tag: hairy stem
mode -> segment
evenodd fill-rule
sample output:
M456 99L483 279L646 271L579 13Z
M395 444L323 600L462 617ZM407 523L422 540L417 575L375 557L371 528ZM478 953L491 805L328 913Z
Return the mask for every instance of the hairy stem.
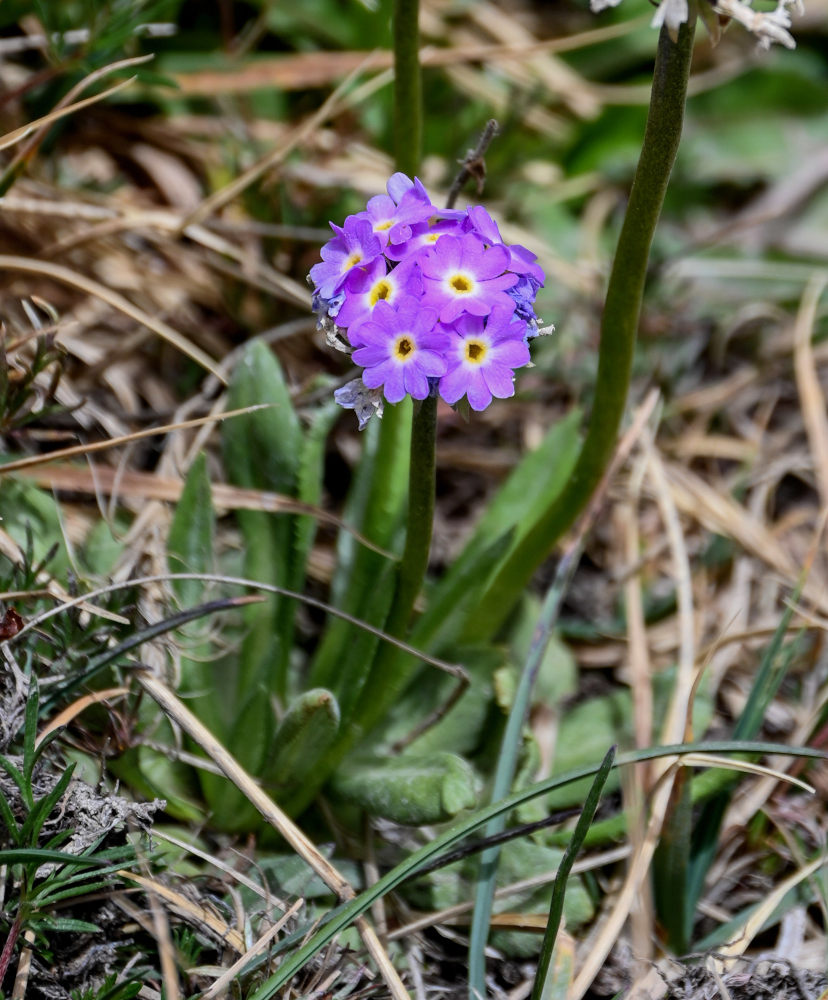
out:
M587 505L610 460L626 404L650 248L680 141L695 28L696 4L691 0L687 23L682 25L674 42L666 28L661 29L644 140L609 280L602 321L594 406L591 413L585 441L570 480L536 525L529 531L503 565L474 616L476 638L494 635L538 566Z
M419 169L422 141L422 118L421 77L419 61L419 33L418 28L419 0L394 0L393 19L394 66L395 72L394 107L394 150L397 169L413 177Z

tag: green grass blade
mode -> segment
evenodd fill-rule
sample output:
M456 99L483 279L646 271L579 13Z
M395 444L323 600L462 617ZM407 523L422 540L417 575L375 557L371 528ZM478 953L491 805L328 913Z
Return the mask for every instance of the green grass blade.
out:
M498 801L507 795L512 784L522 738L522 731L529 708L533 686L559 611L560 605L580 556L580 547L576 547L562 558L557 568L555 578L546 595L533 640L516 691L503 737L492 788L492 800ZM476 888L469 947L469 997L485 996L485 951L489 931L500 847L492 847L482 853ZM486 829L485 836L497 836L505 827L506 815L499 815Z
M791 601L785 611L763 656L746 704L734 728L734 739L752 739L759 730L768 706L773 699L793 660L797 646L796 640L784 648L784 640L792 619L793 609L804 584L804 577L798 584ZM695 825L690 847L685 893L691 920L703 892L706 877L715 856L721 826L731 798L731 789L739 779L735 775L723 791L705 803Z
M598 807L604 786L612 768L617 748L612 747L607 753L593 781L571 839L558 868L553 890L548 923L544 936L531 1000L541 1000L545 985L563 912L566 885L573 866L591 825Z

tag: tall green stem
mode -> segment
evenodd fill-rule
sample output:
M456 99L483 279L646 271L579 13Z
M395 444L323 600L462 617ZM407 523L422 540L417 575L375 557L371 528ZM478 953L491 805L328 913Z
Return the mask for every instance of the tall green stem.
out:
M390 634L399 637L405 634L426 573L431 542L435 502L436 462L436 423L437 401L435 396L424 400L414 415L412 428L408 518L405 545L398 574L396 594L386 627Z
M394 150L397 169L413 177L419 169L422 143L422 112L421 75L419 61L419 0L394 0L393 19L394 64L395 74L394 107Z
M435 478L436 399L425 399L413 421L410 443L411 459L405 549L396 575L394 597L384 630L397 637L405 634L426 572L432 532ZM413 178L419 169L422 135L421 84L419 58L419 0L393 0L393 37L395 80L394 95L394 139L396 168ZM389 709L409 674L400 667L400 658L395 647L383 643L373 658L353 712L337 742L318 764L314 775L291 804L292 811L299 812L305 807L347 754ZM379 455L387 455L402 445L400 431L402 407L389 407L380 426ZM380 504L387 501L388 484L386 463L378 462L371 501ZM370 524L366 524L366 532L370 535Z
M603 315L594 402L584 444L570 480L540 521L527 533L504 564L474 615L476 640L494 634L514 604L514 597L524 589L539 563L575 521L589 501L610 460L626 404L650 248L680 141L689 75L696 15L695 0L690 1L687 23L682 25L674 42L665 27L660 33L645 136L609 279Z

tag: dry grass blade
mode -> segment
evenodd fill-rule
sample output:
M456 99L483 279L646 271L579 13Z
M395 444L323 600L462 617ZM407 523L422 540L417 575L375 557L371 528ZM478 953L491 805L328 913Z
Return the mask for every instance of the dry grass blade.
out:
M98 94L66 106L57 108L48 114L14 130L0 138L0 150L6 149L27 137L39 129L100 101L132 84L134 77L121 82ZM141 62L147 61L146 58L141 58Z
M211 987L202 994L200 1000L217 1000L241 973L249 962L263 953L286 924L303 906L303 900L297 900L283 916L249 949L215 981Z
M776 781L788 782L799 787L810 794L815 794L815 789L805 781L773 768L747 761L743 761L714 754L700 753L690 753L683 756L681 762L683 766L706 767L713 767L773 778Z
M693 472L676 464L665 465L665 470L672 494L679 509L702 524L709 530L731 538L757 558L780 574L788 584L795 587L799 574L799 569L789 552L759 520L729 496L718 491ZM806 583L803 593L823 612L828 611L828 602L823 581L811 579Z
M169 717L177 725L200 746L202 750L218 764L224 774L287 842L291 847L341 900L350 900L356 896L351 885L294 823L258 785L251 776L187 708L167 686L154 676L146 674L138 678L139 684ZM357 928L369 953L377 964L393 996L399 1000L407 1000L408 994L376 935L363 916L356 921Z
M44 276L80 290L104 302L155 333L225 384L227 380L216 361L200 348L162 320L153 317L132 303L122 295L87 277L62 265L11 255L0 255L0 271L16 271Z
M826 415L826 402L821 389L811 342L816 318L818 304L828 282L828 275L823 272L814 276L807 286L802 298L794 329L794 365L797 387L799 393L804 424L813 457L822 510L828 509L828 419Z
M276 899L258 883L219 858L200 849L193 844L176 837L168 832L153 829L152 838L163 840L212 865L272 905L275 905L284 910L286 906ZM214 773L221 773L217 768Z
M147 891L166 901L176 912L195 927L206 927L223 942L239 954L243 953L246 947L242 935L219 917L216 913L197 904L163 883L133 871L121 870L117 874L125 880L136 884Z
M307 52L260 58L253 64L234 70L217 72L212 70L174 73L172 77L185 95L214 96L219 89L222 94L242 94L265 87L284 89L301 89L328 84L350 72L357 71L370 59L371 69L386 69L392 67L392 53L384 51L373 53L364 50ZM578 33L565 37L529 42L513 42L504 44L472 43L445 47L425 46L420 50L420 65L429 67L450 66L474 62L486 63L493 60L523 63L531 56L572 51L628 35L648 22L640 19Z
M765 896L757 907L749 916L731 944L718 948L717 955L723 958L738 958L748 949L759 932L788 892L813 875L828 864L828 859L823 853L775 886L773 890ZM721 963L720 968L724 967Z
M677 509L664 469L663 462L653 446L648 449L648 471L652 481L662 519L664 523L673 560L678 609L679 641L679 656L676 680L668 712L661 735L661 741L666 744L682 742L687 731L692 713L692 700L695 654L694 619L692 580L689 557Z
M80 698L68 706L52 719L47 724L37 736L36 747L52 732L66 725L91 705L129 694L129 689L124 687L115 687L91 693Z
M246 578L218 574L180 573L166 573L133 578L101 587L74 598L64 600L58 607L47 610L30 620L13 636L6 640L7 643L14 642L43 622L76 606L85 606L89 599L121 590L157 583L163 583L179 580L196 580L249 588L264 592L282 595L301 602L344 620L451 676L460 679L467 678L467 673L461 665L448 662L427 654L377 628L372 626L328 603L295 591Z
M308 117L283 144L259 161L230 183L204 200L201 205L180 224L182 229L202 222L232 200L269 170L283 162L297 147L314 133L324 122L338 110L341 101L356 76L370 68L374 57L373 54L359 66L332 92L315 113Z
M255 404L251 406L157 427L154 427L98 442L74 446L6 463L0 467L0 475L45 464L51 461L85 455L136 441L140 439L166 434L174 431L201 426L207 424L221 421L265 408L270 404Z
M107 467L97 467L93 470L68 466L50 467L46 469L22 469L18 467L25 477L44 487L98 495L119 496L143 500L156 500L174 503L179 500L184 487L182 480L143 472L118 470ZM277 493L239 487L224 483L210 483L214 507L225 510L254 510L272 513L293 513L311 516L322 522L349 533L362 545L391 560L396 560L396 556L378 546L338 517L317 506ZM182 425L175 424L168 429L180 429ZM212 419L219 419L229 414L221 414Z

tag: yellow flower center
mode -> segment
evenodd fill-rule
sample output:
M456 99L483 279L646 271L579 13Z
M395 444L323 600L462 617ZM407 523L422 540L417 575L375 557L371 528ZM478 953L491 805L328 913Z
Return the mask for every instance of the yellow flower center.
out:
M375 232L380 231L384 231L388 230L392 227L393 221L390 219L377 224L373 227Z
M482 363L487 352L487 345L479 340L470 339L466 341L464 349L465 355L465 359L469 362L476 364Z
M468 294L472 289L472 282L466 275L460 274L456 274L449 279L449 284L454 291L459 294Z
M380 299L387 300L391 294L392 290L390 283L386 280L382 278L372 289L370 295L370 302L373 307Z
M355 250L345 261L343 267L343 271L348 269L359 263L363 259L361 252Z
M407 361L414 352L415 348L414 341L410 339L409 335L403 334L396 341L394 349L394 357L399 361Z

